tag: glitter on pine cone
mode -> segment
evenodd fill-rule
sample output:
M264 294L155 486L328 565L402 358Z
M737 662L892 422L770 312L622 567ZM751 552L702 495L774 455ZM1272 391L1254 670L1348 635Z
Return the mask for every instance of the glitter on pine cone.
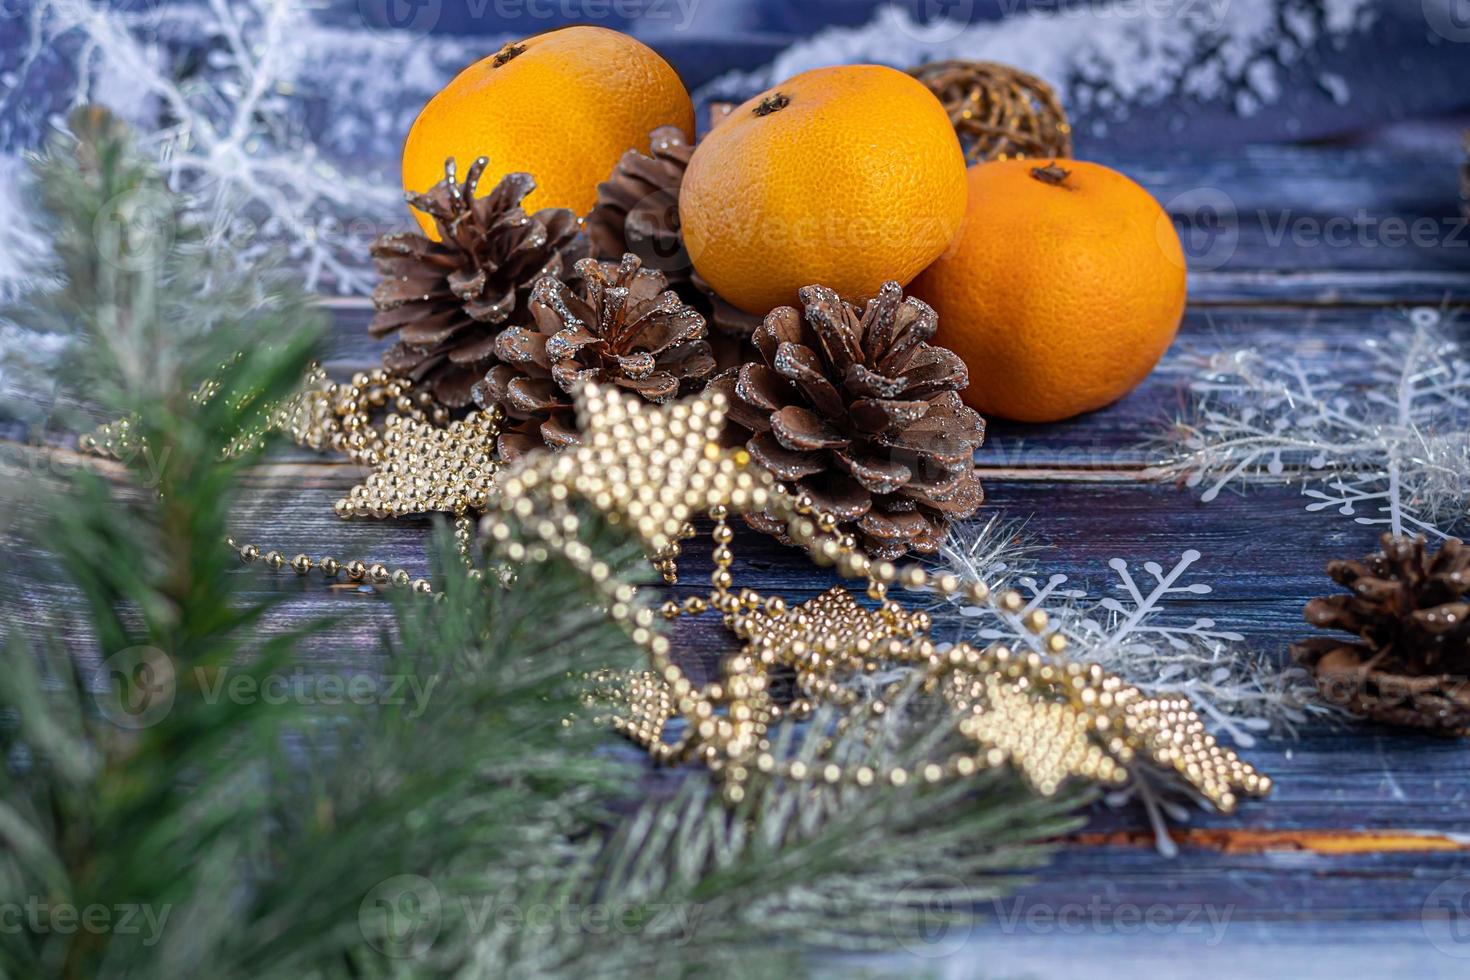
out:
M729 398L727 440L744 444L753 457L790 485L811 496L817 508L833 513L872 556L891 560L909 551L936 553L950 520L971 516L984 498L971 458L984 439L984 419L961 402L958 392L969 384L966 365L950 350L927 343L937 329L937 314L920 300L904 297L898 282L887 282L861 313L824 286L808 286L799 291L806 315L786 306L771 312L753 337L764 363L748 363L721 375L711 385ZM771 518L747 515L748 524L785 540L782 525Z
M395 335L397 343L383 355L386 369L412 378L448 407L461 408L470 404L470 391L493 361L496 337L509 324L530 322L526 303L533 283L544 275L560 275L584 251L578 239L578 219L568 208L546 209L528 215L519 203L536 187L532 176L522 173L507 174L487 196L474 197L488 162L483 156L474 162L461 185L457 180L454 160L446 161L446 178L425 194L408 196L409 203L435 220L439 242L414 232L383 235L370 249L383 280L374 290L375 315L368 328L373 337Z
M961 141L968 162L1025 157L1065 158L1071 156L1071 127L1055 91L1042 79L1004 64L978 61L950 60L920 65L909 72L931 90L944 106Z
M628 252L617 265L586 258L576 263L575 287L549 275L534 286L529 305L534 325L509 327L496 339L496 363L472 391L481 407L499 406L509 420L497 443L502 458L510 459L542 446L558 449L579 444L571 396L580 384L590 381L613 385L660 404L699 388L715 372L703 316L680 300L659 271L643 268L639 257Z
M1459 539L1447 539L1434 554L1429 553L1424 536L1413 539L1383 534L1380 551L1360 561L1332 561L1327 568L1329 576L1352 593L1314 599L1306 605L1305 619L1316 627L1354 634L1355 639L1314 636L1292 645L1293 658L1315 676L1322 698L1357 715L1392 724L1426 729L1446 735L1470 732L1470 556L1470 550Z

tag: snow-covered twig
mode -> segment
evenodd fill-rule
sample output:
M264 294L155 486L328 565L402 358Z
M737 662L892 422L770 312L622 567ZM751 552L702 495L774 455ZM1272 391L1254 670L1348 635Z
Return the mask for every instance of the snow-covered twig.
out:
M309 0L202 0L192 3L97 4L86 0L39 0L24 13L28 44L0 76L0 112L35 115L28 103L41 102L53 126L71 105L96 100L135 126L162 165L171 190L184 195L191 218L210 228L245 265L281 245L308 288L362 294L373 284L365 247L376 234L407 222L396 176L385 169L416 110L479 47L451 39L425 47L366 30L322 27ZM22 147L36 142L12 133Z
M1371 365L1365 378L1345 378L1329 365L1311 365L1281 352L1246 349L1217 354L1205 361L1191 387L1196 399L1194 410L1175 425L1165 438L1165 458L1156 472L1192 488L1204 487L1201 498L1208 503L1224 490L1253 480L1301 484L1308 512L1335 511L1365 525L1386 525L1391 532L1444 537L1464 518L1470 499L1470 351L1446 330L1442 311L1421 307L1408 312L1406 327L1361 339L1357 353Z

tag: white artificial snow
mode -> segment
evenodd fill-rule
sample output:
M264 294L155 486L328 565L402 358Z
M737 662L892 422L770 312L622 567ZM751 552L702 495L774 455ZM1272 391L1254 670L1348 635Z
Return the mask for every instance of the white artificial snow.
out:
M307 0L210 0L107 5L80 0L38 0L11 24L19 40L15 60L0 79L0 123L39 85L53 82L57 51L75 62L65 103L94 99L138 126L167 168L172 187L191 197L193 216L208 219L248 263L262 250L284 242L309 287L364 293L372 282L364 246L377 233L405 222L392 165L414 113L458 70L498 47L502 37L454 38L323 26ZM988 58L1018 65L1061 85L1073 116L1100 130L1138 105L1177 95L1226 101L1246 113L1281 96L1281 69L1301 59L1317 43L1339 40L1372 21L1371 0L1183 0L1147 3L1098 1L1077 6L1022 10L1000 22L919 24L900 4L882 5L866 26L825 30L790 47L765 69L723 76L700 94L746 96L807 68L836 63L879 62L905 67L946 57ZM20 272L0 258L0 296L17 292ZM1323 76L1334 99L1347 98L1340 76ZM188 60L201 49L207 54L200 66Z
M19 286L45 274L49 250L46 237L35 225L33 203L26 194L27 165L20 157L0 157L0 304L14 303L19 297Z
M882 5L870 23L854 28L832 28L788 48L769 65L752 72L732 72L712 82L700 94L707 97L745 97L811 68L850 63L876 63L902 67L952 58L1000 61L1037 74L1061 89L1072 117L1098 129L1106 128L1108 115L1173 96L1230 101L1239 110L1250 111L1281 98L1281 69L1298 61L1318 42L1335 42L1370 25L1374 15L1371 0L1185 0L1174 3L1125 3L1088 3L1075 8L1030 10L998 21L961 25L938 21L925 26L900 5Z
M1350 95L1348 83L1342 76L1334 73L1324 73L1318 77L1318 84L1333 100L1337 105L1343 105L1348 102Z

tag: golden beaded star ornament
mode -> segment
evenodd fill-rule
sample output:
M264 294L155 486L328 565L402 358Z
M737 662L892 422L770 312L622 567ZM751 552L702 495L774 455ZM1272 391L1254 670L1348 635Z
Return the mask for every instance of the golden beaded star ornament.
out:
M726 399L719 390L661 406L589 382L574 397L582 444L559 452L532 452L505 469L491 455L501 419L495 411L450 422L428 396L413 397L411 381L376 371L337 385L315 367L301 390L236 439L225 455L240 455L273 431L286 432L300 445L337 450L374 471L335 505L343 518L443 511L455 515L458 550L474 578L472 513L485 512L479 534L489 550L513 563L562 558L585 575L606 601L607 612L648 655L648 669L625 677L601 677L596 700L615 705L605 720L661 764L700 762L720 777L726 799L738 803L753 771L832 785L940 783L1009 764L1039 793L1050 796L1071 776L1119 786L1136 766L1149 765L1172 774L1221 811L1232 810L1241 796L1268 793L1271 781L1217 742L1184 697L1150 697L1096 666L1067 660L1065 639L1015 591L992 593L987 584L871 558L804 494L793 494L741 449L720 446ZM718 612L741 646L723 660L717 678L698 685L672 660L670 639L655 628L656 615L581 536L589 513L634 535L667 582L675 582L681 543L696 534L690 521L704 516L713 522L711 591L660 608L664 619ZM785 718L805 719L822 707L844 713L839 726L882 715L915 687L947 709L960 746L921 763L861 763L784 756L772 746L772 727ZM735 589L730 518L751 512L785 522L788 539L846 578L864 579L868 607L841 585L799 606L749 588ZM895 589L963 596L1019 621L1034 642L1027 650L934 642L927 613L908 610L889 595ZM379 563L267 551L229 539L242 560L297 572L430 593L431 583ZM83 450L117 458L136 448L123 420L82 439ZM778 699L774 681L791 678L795 695ZM195 397L213 398L214 387L205 384ZM675 721L683 734L667 737Z
M501 473L480 528L489 549L514 562L563 559L586 575L606 601L609 614L648 655L648 670L614 682L612 725L662 763L700 762L720 777L727 800L738 802L753 771L834 785L949 781L1010 763L1038 793L1053 794L1069 776L1116 786L1128 780L1133 767L1147 764L1177 777L1221 811L1231 811L1242 796L1268 793L1271 781L1214 739L1184 697L1150 697L1098 667L1065 659L1065 640L1015 592L992 593L986 584L870 558L806 497L793 495L740 449L723 449L718 441L726 405L719 391L659 407L589 383L575 397L582 445L559 453L532 453ZM711 591L661 606L666 619L717 612L742 646L723 659L717 678L698 685L672 660L670 638L655 628L656 616L580 536L587 507L607 523L625 528L669 571L677 559L676 545L691 534L689 520L706 516L713 522ZM880 766L781 756L769 737L777 720L809 715L821 705L846 713L882 714L906 681L854 686L853 677L885 677L897 671L940 699L951 713L962 746L928 762ZM780 516L791 538L819 564L865 582L869 608L842 586L800 605L733 584L730 517L754 510ZM889 595L893 589L958 594L993 606L999 615L1020 616L1037 649L940 645L931 638L927 613L908 610ZM772 691L777 677L794 677L795 696L782 702ZM674 720L682 722L677 737L667 735Z

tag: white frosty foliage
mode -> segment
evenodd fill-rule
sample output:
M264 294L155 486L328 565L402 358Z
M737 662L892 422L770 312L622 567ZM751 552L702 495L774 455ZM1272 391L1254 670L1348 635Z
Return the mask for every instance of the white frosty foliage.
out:
M1335 365L1310 365L1283 352L1240 349L1208 357L1191 386L1197 402L1191 414L1174 426L1168 438L1170 456L1159 469L1161 477L1182 479L1187 487L1203 487L1202 500L1211 501L1224 489L1255 481L1301 484L1311 512L1336 511L1366 525L1385 525L1394 535L1415 532L1443 538L1465 515L1470 485L1470 350L1446 332L1443 313L1420 307L1407 314L1407 327L1357 341L1360 356L1343 362L1368 361L1371 366L1365 377L1347 377Z
M27 283L52 284L45 261L49 246L46 236L35 224L32 204L26 193L27 172L24 161L16 157L0 158L0 303L8 304L18 301ZM5 324L0 323L0 351L6 347Z
M1053 630L1068 638L1070 658L1099 664L1149 694L1187 694L1217 731L1225 732L1242 748L1254 745L1254 733L1276 729L1289 730L1307 720L1307 712L1316 710L1310 679L1296 667L1282 668L1244 646L1244 637L1206 617L1178 613L1172 606L1180 599L1211 594L1212 586L1186 576L1202 554L1188 548L1171 568L1146 560L1139 576L1128 561L1115 557L1107 563L1114 578L1115 594L1096 597L1071 583L1067 574L1038 572L1034 554L1016 526L992 520L984 525L962 525L952 532L942 550L939 563L963 579L1020 591L1028 599L1023 610L1013 615L989 604L974 605L957 598L942 600L934 612L940 629L953 629L952 639L996 643L1046 653L1043 640L1022 625L1023 617L1034 608L1048 612Z
M133 123L163 166L171 188L187 197L190 216L214 227L216 236L238 254L243 268L268 249L282 245L308 287L363 293L371 284L365 246L377 234L405 221L396 175L352 169L357 159L391 160L415 110L457 68L468 49L454 41L435 45L433 54L399 36L324 28L312 19L312 4L297 0L201 0L195 3L137 2L111 6L78 0L41 0L28 10L26 56L0 82L0 110L36 91L37 81L29 77L44 55L72 51L71 89L57 106L57 125L69 104L96 101ZM381 87L391 79L391 99Z
M902 4L881 5L871 23L853 28L832 28L791 46L767 67L751 72L732 72L710 83L699 95L707 97L745 97L808 69L864 61L902 67L953 58L1002 61L1032 72L1060 87L1072 117L1098 130L1106 128L1108 115L1125 113L1128 108L1180 95L1208 101L1227 100L1244 115L1281 98L1281 69L1302 59L1318 42L1335 42L1368 26L1374 18L1371 0L1184 0L1160 3L1086 3L1071 7L1046 5L994 22L965 23L940 19L921 24Z

